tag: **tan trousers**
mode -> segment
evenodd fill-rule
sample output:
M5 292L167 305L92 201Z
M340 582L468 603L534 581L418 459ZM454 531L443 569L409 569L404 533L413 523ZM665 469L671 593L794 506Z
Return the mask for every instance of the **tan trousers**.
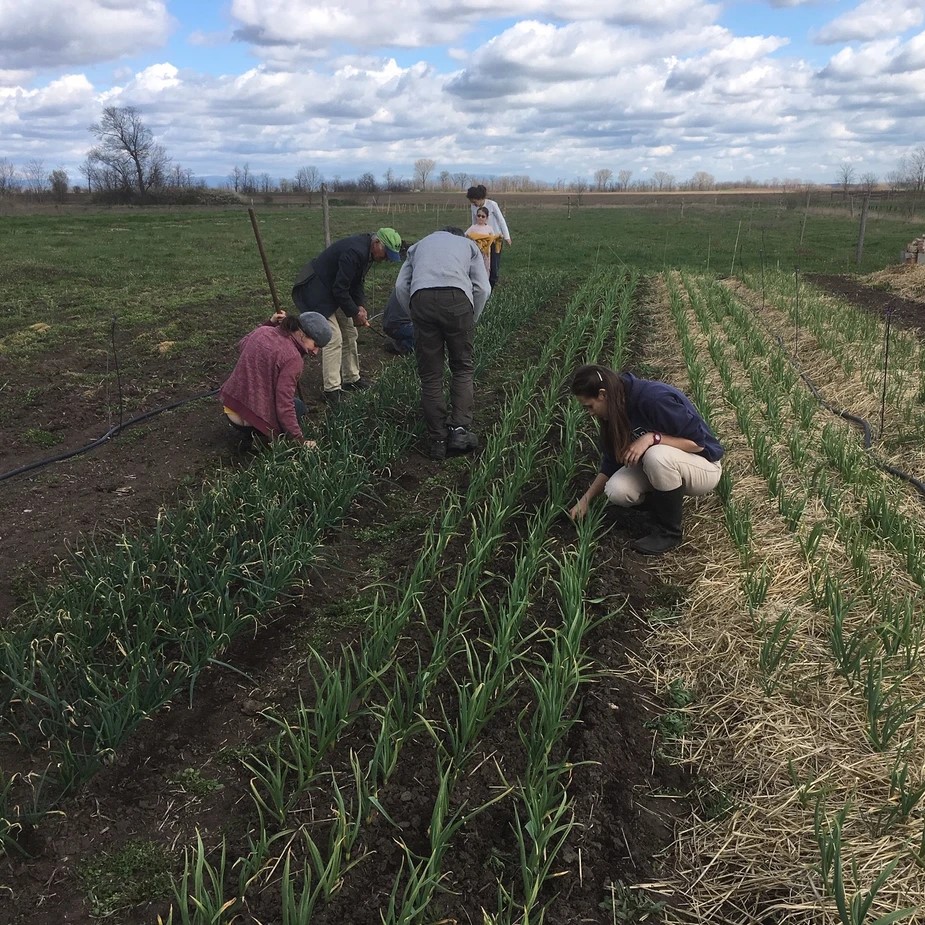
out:
M339 308L329 319L333 333L331 340L322 350L322 371L323 387L326 392L341 389L342 385L356 382L360 377L360 371L357 344L358 334L353 320Z
M605 483L604 492L609 502L622 507L634 506L641 503L645 494L653 490L670 491L683 486L685 495L706 495L715 488L721 476L722 468L720 462L711 462L700 456L663 444L648 448L640 465L622 467Z

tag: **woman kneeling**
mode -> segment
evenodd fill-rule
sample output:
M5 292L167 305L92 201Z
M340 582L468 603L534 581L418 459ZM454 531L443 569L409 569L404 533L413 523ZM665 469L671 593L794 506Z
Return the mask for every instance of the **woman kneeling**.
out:
M631 544L638 552L649 555L659 555L679 545L682 539L682 511L684 495L705 495L715 488L721 476L720 460L724 450L689 398L681 391L665 383L638 378L626 372L617 373L603 366L587 365L578 368L572 378L572 392L587 411L599 420L602 457L599 472L587 490L568 513L573 520L581 519L587 512L590 501L603 493L611 503L625 507L645 504L654 521L653 531Z

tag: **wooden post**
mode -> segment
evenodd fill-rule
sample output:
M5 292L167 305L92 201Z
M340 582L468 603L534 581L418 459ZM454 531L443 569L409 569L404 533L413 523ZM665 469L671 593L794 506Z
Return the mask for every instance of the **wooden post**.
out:
M859 235L856 254L856 266L860 266L862 261L866 228L870 197L869 193L864 196L860 219Z
M326 247L331 245L330 218L329 205L326 184L322 184L321 188L323 223L323 231L325 246Z
M806 223L808 215L808 211L810 203L810 193L811 192L807 191L807 198L805 207L803 220L801 230L800 241L800 245L802 248L804 238Z

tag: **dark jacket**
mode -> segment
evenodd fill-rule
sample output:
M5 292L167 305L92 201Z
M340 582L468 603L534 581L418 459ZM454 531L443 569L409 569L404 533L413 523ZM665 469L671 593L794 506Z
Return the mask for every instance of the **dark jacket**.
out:
M392 336L401 329L403 325L411 323L410 311L402 305L394 289L393 289L388 300L384 311L382 324L383 330L387 335Z
M370 251L373 234L363 233L350 236L336 241L300 269L292 289L293 302L300 312L315 311L329 318L339 307L348 317L355 318L360 306L365 306L364 279L372 262Z
M638 378L628 373L620 373L625 392L626 411L634 437L647 432L655 432L688 439L703 447L700 455L709 461L716 462L723 456L724 450L689 398L677 388L663 382ZM610 477L623 465L617 461L611 447L603 447L600 472Z

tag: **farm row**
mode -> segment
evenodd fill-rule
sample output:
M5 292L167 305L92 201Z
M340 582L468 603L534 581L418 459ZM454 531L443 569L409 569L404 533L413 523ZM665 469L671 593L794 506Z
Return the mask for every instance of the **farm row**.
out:
M84 909L129 921L354 922L633 920L839 922L921 920L925 864L925 746L919 734L924 557L921 500L925 358L918 338L820 294L797 275L751 259L737 278L720 281L695 269L640 277L598 252L599 269L577 288L564 273L511 273L479 328L480 381L504 374L510 385L483 424L484 449L442 485L431 510L408 510L410 541L382 551L360 599L346 598L350 622L333 633L291 626L292 615L317 616L319 572L346 550L333 539L407 462L415 436L416 380L410 363L397 362L380 373L377 390L317 422L322 450L308 479L300 452L281 447L216 475L185 504L166 506L151 526L77 548L60 583L4 628L0 643L3 761L0 832L9 859L7 886L30 923L53 896L84 893ZM690 394L729 450L716 495L690 500L686 546L655 569L664 581L662 601L644 600L654 572L623 549L634 519L600 509L578 531L561 516L595 462L591 429L566 389L570 369L590 359L672 381ZM240 747L172 771L187 782L180 797L155 773L150 801L164 817L91 846L119 871L131 847L166 876L136 895L104 889L88 854L53 863L61 890L24 888L64 812L81 817L86 793L98 800L142 739L157 764L164 710L201 709L216 674L247 676L250 640L291 641L299 685L256 711L253 732ZM668 865L651 862L639 816L680 818ZM659 772L657 790L613 756L642 765L652 735L679 772ZM633 689L659 691L667 714L623 695ZM870 422L868 450L855 418ZM618 671L624 644L636 654Z

